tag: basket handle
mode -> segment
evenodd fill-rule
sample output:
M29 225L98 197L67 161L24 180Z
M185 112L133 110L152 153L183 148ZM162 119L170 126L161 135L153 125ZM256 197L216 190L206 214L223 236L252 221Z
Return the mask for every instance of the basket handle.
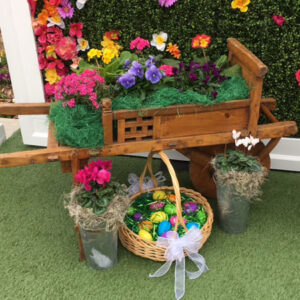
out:
M177 232L178 225L179 223L183 226L186 231L188 231L184 222L182 215L181 196L179 183L174 169L167 155L162 151L158 152L150 152L147 159L147 162L143 171L140 177L139 185L140 191L141 192L143 192L142 186L146 172L148 169L156 188L158 185L155 176L153 175L152 164L152 159L153 155L157 153L165 164L167 168L171 178L173 187L174 188L176 207L177 218L176 221L174 231Z

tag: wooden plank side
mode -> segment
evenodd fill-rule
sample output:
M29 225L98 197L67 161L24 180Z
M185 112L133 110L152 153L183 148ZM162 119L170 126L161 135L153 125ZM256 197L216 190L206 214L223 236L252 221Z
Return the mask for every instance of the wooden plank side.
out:
M185 114L181 116L166 116L162 117L161 121L160 132L160 138L177 137L190 136L194 135L209 134L218 133L228 131L232 131L233 129L240 130L244 129L247 127L249 115L249 111L247 107L242 109L234 109L217 111L198 113L200 114Z
M34 115L49 114L51 103L28 103L20 104L14 103L16 104L1 104L0 107L0 114L3 115Z

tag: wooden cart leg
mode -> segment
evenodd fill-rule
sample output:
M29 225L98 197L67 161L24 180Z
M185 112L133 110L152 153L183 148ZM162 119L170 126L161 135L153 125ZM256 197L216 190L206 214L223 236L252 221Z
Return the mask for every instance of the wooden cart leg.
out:
M86 259L84 250L82 241L80 232L79 227L77 224L75 227L75 231L77 232L78 236L78 243L79 247L80 257L79 256L80 261L85 261Z

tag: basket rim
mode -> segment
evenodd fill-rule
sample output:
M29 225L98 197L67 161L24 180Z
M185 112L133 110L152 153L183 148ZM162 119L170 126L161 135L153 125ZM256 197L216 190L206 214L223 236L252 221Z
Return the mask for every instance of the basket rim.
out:
M205 201L208 207L208 212L205 208L205 210L207 213L207 220L205 224L200 230L202 231L211 225L212 225L214 218L212 209L209 203L205 197L204 197L198 192L192 189L188 189L183 187L180 187L180 193L181 193L183 189L185 192L189 192L200 198L204 201ZM145 191L140 191L136 193L129 198L130 204L139 196L146 193L157 190L174 190L174 186L159 186L161 187L156 187L149 189ZM144 241L156 247L163 249L165 249L157 246L157 241L150 241L142 238L137 234L130 229L128 227L124 222L120 226L122 229L130 231L130 234L133 234L136 238ZM205 239L203 239L202 244L203 245L205 241L206 241L208 237ZM170 202L174 202L176 201L172 201Z

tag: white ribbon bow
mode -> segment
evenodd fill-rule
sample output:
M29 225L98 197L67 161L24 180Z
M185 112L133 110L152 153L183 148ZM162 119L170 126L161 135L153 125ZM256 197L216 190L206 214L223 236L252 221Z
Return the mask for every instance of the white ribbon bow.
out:
M128 176L128 181L130 185L128 189L128 195L129 197L139 192L139 178L136 174L132 173L131 172ZM148 177L145 177L143 182L142 189L145 191L147 191L155 186L152 179L150 178L152 177L146 176ZM154 175L156 179L158 186L161 186L164 182L167 179L161 174L164 174L160 171L155 174Z
M198 250L201 244L202 239L202 235L201 230L193 226L183 237L179 238L177 232L175 237L173 232L170 233L168 238L159 237L157 243L158 247L166 248L165 257L168 261L163 265L153 274L149 274L149 277L160 277L166 274L170 268L173 261L176 261L175 272L175 286L174 284L175 295L177 300L181 299L184 295L185 291L185 272L190 279L195 279L208 270L204 257L198 254ZM185 263L184 250L189 258L195 263L199 270L195 272L190 272L185 270Z

